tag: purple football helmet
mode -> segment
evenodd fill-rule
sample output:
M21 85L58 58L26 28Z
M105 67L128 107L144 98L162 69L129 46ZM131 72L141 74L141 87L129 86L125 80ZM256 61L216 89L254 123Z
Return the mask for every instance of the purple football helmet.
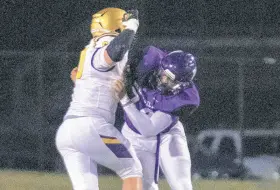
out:
M192 54L184 52L180 50L179 50L168 53L161 61L160 66L160 68L157 77L157 85L158 89L164 92L169 92L176 93L185 88L186 87L188 87L191 83L196 74L197 68L195 57Z

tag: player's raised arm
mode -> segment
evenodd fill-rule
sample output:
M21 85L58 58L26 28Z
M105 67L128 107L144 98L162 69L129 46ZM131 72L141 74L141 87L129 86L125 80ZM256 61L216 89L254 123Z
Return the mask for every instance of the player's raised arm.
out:
M104 52L104 57L107 64L111 65L122 60L129 49L133 41L133 39L137 31L139 24L138 15L138 11L136 10L132 10L128 11L123 15L122 24L124 25L125 29L116 37L109 44Z

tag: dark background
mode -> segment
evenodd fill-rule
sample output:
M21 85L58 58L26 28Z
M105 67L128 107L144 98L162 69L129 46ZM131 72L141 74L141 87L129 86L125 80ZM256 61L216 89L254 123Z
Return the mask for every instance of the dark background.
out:
M35 50L44 48L48 44L64 36L67 32L86 20L90 20L92 14L105 7L115 6L126 9L135 8L139 10L141 23L139 31L139 35L150 36L166 35L171 36L182 36L202 38L211 37L228 37L245 36L253 38L260 38L275 36L279 36L280 12L280 4L278 0L269 0L263 1L253 0L180 0L174 1L156 0L150 1L146 0L136 1L96 1L92 0L72 1L31 0L30 0L3 0L1 3L1 44L0 49L21 50ZM85 44L81 42L77 49L72 49L76 51Z
M91 38L89 27L92 14L106 7L118 7L126 9L135 8L139 9L140 25L133 51L137 52L147 45L154 45L169 50L181 49L193 53L198 59L198 71L196 79L201 94L201 106L191 117L183 119L188 134L195 135L202 129L217 128L240 129L241 126L247 129L258 128L274 128L279 121L280 105L279 95L280 91L279 78L280 65L278 66L280 41L280 4L278 0L257 1L241 0L203 0L173 1L169 0L113 1L102 1L86 0L82 1L18 0L2 0L0 6L0 21L1 80L0 113L1 121L0 125L1 133L2 152L11 152L15 154L21 150L26 151L22 154L26 157L13 161L9 161L10 154L3 154L2 167L22 167L48 169L53 169L52 159L57 156L53 142L55 132L61 121L71 99L72 84L69 77L70 70L78 63L79 53ZM244 126L240 118L240 100L240 87L244 84L244 111ZM270 57L276 60L275 65L264 61L264 57ZM123 119L118 119L115 124L120 127ZM27 158L31 155L35 158L32 162ZM117 113L120 117L122 113L120 109Z

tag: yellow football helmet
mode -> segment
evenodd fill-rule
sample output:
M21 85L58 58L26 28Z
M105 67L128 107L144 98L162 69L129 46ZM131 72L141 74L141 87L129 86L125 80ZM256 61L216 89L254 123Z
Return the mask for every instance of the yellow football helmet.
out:
M92 16L91 31L93 38L100 38L100 37L109 35L113 36L117 36L124 28L122 21L123 16L126 12L124 10L117 8L106 8L96 13Z

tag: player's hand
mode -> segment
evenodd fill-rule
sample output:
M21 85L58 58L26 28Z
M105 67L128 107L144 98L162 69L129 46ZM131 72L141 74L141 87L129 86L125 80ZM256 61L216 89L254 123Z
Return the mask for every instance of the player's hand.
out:
M74 67L76 68L73 68L71 72L70 77L73 83L75 83L76 77L78 71L78 67Z
M136 10L128 10L123 16L122 22L126 29L128 29L132 30L136 33L139 26L138 11L138 10L134 9Z
M117 98L120 100L125 96L126 92L124 86L123 80L121 79L117 80L116 79L113 83L113 89L115 90Z

